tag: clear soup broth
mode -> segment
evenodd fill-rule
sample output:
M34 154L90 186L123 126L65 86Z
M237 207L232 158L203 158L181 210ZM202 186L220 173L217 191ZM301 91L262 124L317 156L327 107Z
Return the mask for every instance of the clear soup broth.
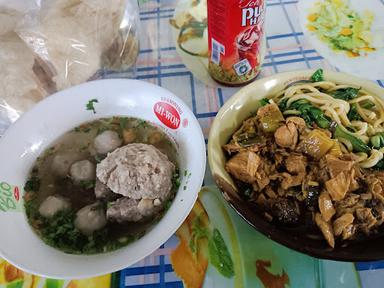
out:
M144 235L164 214L173 200L180 183L176 148L172 140L160 129L141 119L122 117L113 117L100 119L78 126L61 137L36 160L25 186L25 209L29 223L38 236L46 243L67 253L80 254L93 254L111 251L122 247Z

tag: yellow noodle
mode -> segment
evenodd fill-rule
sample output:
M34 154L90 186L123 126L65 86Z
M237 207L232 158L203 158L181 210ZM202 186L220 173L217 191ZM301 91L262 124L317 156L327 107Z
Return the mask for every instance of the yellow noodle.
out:
M330 107L324 105L320 107L321 110L329 112L329 113L331 116L331 117L336 123L341 124L341 121L335 110Z
M283 97L290 97L295 94L296 94L296 92L301 90L304 89L314 92L319 92L319 90L314 87L310 85L305 84L303 85L298 85L292 86L287 89L284 94L285 96Z
M354 128L360 129L356 131L355 134L362 135L363 135L367 134L368 128L368 123L360 121L352 121L351 124L351 126L356 127Z
M350 126L351 124L350 120L348 118L347 113L340 113L340 119L343 125L346 126Z
M337 86L334 82L326 81L323 81L319 82L314 82L312 85L315 87L319 87L326 90L330 90L335 87L337 87Z
M346 139L342 138L338 138L339 142L345 146L348 152L352 152L353 151L353 147L350 141Z
M359 138L366 144L368 144L370 142L370 138L368 136L364 135L361 135L355 134L353 135Z
M369 92L352 85L340 85L330 81L322 81L320 82L300 84L294 85L282 91L273 97L277 103L285 99L287 107L296 101L301 100L305 100L322 110L325 115L338 124L340 128L352 135L359 138L365 143L369 143L371 137L378 133L384 132L384 101L378 97L373 96ZM369 168L374 166L383 158L384 148L381 151L373 150L369 153L355 153L362 168ZM334 98L331 93L340 89L350 88L349 87L360 89L356 98L347 101ZM353 147L350 141L343 139L338 139L343 153L353 152ZM357 113L361 116L362 121L350 121L348 114L352 104L356 106ZM375 106L371 109L362 108L362 105L365 101L371 101ZM286 110L283 115L299 115L300 112L295 110ZM353 127L355 131L354 134L345 127Z
M363 109L361 108L359 104L356 104L356 107L357 111L363 119L365 121L371 124L374 124L374 121L371 120L373 119L371 119L365 114Z
M299 111L295 110L287 110L283 112L283 115L300 115L301 113Z
M349 88L353 87L352 88L358 89L358 87L350 85L336 85L336 86L330 89L328 89L329 92L341 89Z
M367 159L368 157L369 156L365 153L363 152L359 152L354 154L357 156L357 162L361 162Z
M371 155L365 160L361 162L359 162L360 167L365 168L371 168L375 166L379 161L383 159L383 152L379 151L375 149L374 148L371 152Z
M288 102L287 100L287 105L289 106L294 102L301 99L304 99L310 102L318 104L328 104L330 100L325 98L327 97L323 97L319 96L324 93L319 94L321 93L316 94L316 95L321 97L322 98L318 98L314 97L311 93L307 93L305 94L297 94L289 98ZM326 95L325 93L324 95ZM330 95L329 97L331 97Z
M368 136L372 136L378 133L380 133L384 132L384 127L376 127L378 128L374 128L374 134Z
M375 100L373 96L369 95L364 95L348 101L350 104L357 103L361 102L366 100L373 101Z
M377 127L384 122L384 119L383 118L379 118L381 119L376 120L373 125L375 127Z

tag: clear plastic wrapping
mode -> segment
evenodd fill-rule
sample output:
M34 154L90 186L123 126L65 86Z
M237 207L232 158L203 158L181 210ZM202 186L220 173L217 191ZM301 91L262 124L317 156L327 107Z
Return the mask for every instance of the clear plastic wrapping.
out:
M94 79L118 74L112 72L123 72L124 77L134 77L135 62L139 51L138 32L138 24L139 18L137 0L36 0L23 7L12 7L11 0L0 0L0 77L0 123L0 136L5 126L14 121L24 112L41 99L57 91Z

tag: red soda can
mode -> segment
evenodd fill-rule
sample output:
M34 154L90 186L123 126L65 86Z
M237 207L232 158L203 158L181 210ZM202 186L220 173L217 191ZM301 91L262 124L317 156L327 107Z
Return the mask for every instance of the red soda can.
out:
M260 71L265 52L264 20L265 18L265 0L208 0L208 22L209 72L213 79L222 84L230 86L239 86L251 82L257 76Z

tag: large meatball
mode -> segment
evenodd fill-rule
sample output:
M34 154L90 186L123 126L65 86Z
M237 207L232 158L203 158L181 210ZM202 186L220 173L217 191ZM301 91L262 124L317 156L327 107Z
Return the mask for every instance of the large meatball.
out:
M96 203L86 206L81 209L76 213L76 217L74 223L76 228L81 231L84 235L89 236L94 232L103 228L107 223L105 212L100 203L96 202Z
M96 169L95 164L88 160L84 160L73 163L70 169L70 175L73 180L77 182L86 181L90 181L95 180L96 176Z
M106 154L114 150L122 145L123 141L117 132L111 130L107 130L98 135L94 140L94 147L97 153L102 154Z
M97 166L96 173L99 180L110 188L113 192L135 199L154 199L158 198L161 200L167 199L171 193L172 183L172 178L175 168L174 164L168 160L167 156L151 145L137 143L133 143L117 149L111 153L102 161Z

